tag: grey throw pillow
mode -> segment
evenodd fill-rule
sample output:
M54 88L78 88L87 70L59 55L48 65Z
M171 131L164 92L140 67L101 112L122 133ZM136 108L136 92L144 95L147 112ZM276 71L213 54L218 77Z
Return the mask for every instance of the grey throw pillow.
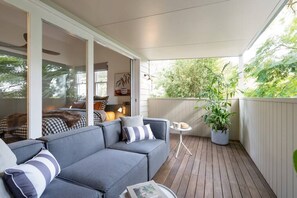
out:
M139 116L125 117L120 117L122 126L122 128L125 127L133 127L144 126L143 117L142 115L137 115ZM127 139L126 132L125 134L123 129L122 132L122 140L126 140Z
M125 117L120 117L122 123L122 127L134 127L143 126L144 124L143 120L143 116L141 115L137 115L139 116Z

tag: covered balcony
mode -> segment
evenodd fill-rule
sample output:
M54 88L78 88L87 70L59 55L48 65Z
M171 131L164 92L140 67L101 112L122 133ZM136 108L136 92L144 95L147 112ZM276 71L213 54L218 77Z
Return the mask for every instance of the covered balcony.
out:
M58 108L71 108L75 101L71 99L83 98L85 103L85 126L96 125L94 119L94 95L108 96L116 118L121 114L116 110L129 106L129 111L126 115L141 115L145 117L164 118L170 121L186 122L191 126L192 130L184 134L184 142L192 153L192 156L182 147L177 158L176 152L179 136L176 131L171 130L171 150L167 160L153 179L174 191L178 198L207 197L275 197L292 198L297 197L297 175L294 169L292 156L297 147L297 98L259 98L239 96L231 99L231 111L236 113L231 119L230 134L230 144L226 146L212 144L210 140L210 128L205 125L201 117L205 111L193 107L204 103L196 98L152 98L152 68L149 62L160 60L193 59L216 57L236 57L241 81L245 63L245 52L249 50L283 8L287 6L294 10L295 0L196 0L182 1L177 0L123 1L111 0L107 1L51 0L0 0L0 18L2 25L0 32L0 52L6 56L16 55L22 63L22 76L15 81L23 81L14 89L9 87L8 91L20 90L11 98L5 98L1 89L0 95L2 112L1 119L11 113L19 112L26 113L25 139L42 137L42 112ZM56 66L64 72L64 77L48 82L50 75L46 75L42 66ZM128 73L132 80L128 88L117 89L117 74ZM68 82L77 82L72 87L75 93L67 91L67 77L73 70L77 73ZM66 88L60 89L56 84L62 80ZM48 88L45 95L44 87ZM70 95L64 96L62 92Z

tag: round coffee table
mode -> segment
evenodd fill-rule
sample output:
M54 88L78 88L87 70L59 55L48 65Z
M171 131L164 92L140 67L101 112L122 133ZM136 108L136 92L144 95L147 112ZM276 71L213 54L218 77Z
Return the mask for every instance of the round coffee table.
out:
M157 182L157 184L165 195L168 197L166 198L177 198L176 194L170 189L167 187L161 184L158 184ZM127 192L127 190L126 190L118 197L123 198L129 198L129 196Z

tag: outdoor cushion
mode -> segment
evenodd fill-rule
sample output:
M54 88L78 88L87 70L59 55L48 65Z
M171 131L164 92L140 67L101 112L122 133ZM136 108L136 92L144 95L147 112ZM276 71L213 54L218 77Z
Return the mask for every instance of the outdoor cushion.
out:
M158 170L166 160L166 159L168 155L166 147L168 147L167 146L164 140L154 139L156 140L147 140L136 142L130 143L132 144L127 144L123 141L114 144L109 147L110 148L114 149L121 150L138 153L142 154L146 154L148 158L148 166L149 170L148 175L148 179L152 179Z
M51 135L42 137L39 139L45 141L46 146L49 151L54 155L60 165L62 169L76 162L105 148L104 140L102 130L101 128L94 126L86 127L58 134Z
M144 125L143 120L143 116L140 115L136 116L129 117L129 116L124 117L120 117L122 123L122 127L126 127L124 126L129 127L142 126Z
M126 186L142 182L147 181L147 159L145 155L122 151L109 149L105 149L98 152L94 154L63 169L58 177L62 178L69 181L82 184L105 193L105 196L111 198L118 197L126 188Z
M17 164L20 164L25 162L32 158L39 153L44 146L43 142L38 140L25 140L13 143L12 143L8 145L15 155L16 155L17 159Z
M133 142L149 139L155 139L155 138L149 124L143 126L129 127L123 127L124 133L126 137L127 138L126 143L129 144Z
M15 155L7 145L1 138L0 141L0 192L1 198L8 198L12 197L12 196L6 185L4 183L3 178L2 180L3 171L8 168L12 166L16 166L16 162L17 160Z
M91 198L101 198L102 194L98 191L85 187L74 184L63 180L58 178L55 178L47 187L43 193L41 197L42 198L84 198L82 197Z
M44 149L39 152L35 157L22 164L15 166L9 168L5 170L4 175L4 179L9 188L15 197L40 197L43 192L48 184L58 175L60 171L60 167L53 155L49 151Z

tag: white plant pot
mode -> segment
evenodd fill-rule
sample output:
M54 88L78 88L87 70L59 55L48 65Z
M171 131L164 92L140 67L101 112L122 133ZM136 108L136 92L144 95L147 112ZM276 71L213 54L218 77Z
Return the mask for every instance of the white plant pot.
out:
M227 132L221 132L223 131L219 130L216 131L212 129L211 132L211 141L216 144L221 145L225 145L229 144L229 130L225 131Z

